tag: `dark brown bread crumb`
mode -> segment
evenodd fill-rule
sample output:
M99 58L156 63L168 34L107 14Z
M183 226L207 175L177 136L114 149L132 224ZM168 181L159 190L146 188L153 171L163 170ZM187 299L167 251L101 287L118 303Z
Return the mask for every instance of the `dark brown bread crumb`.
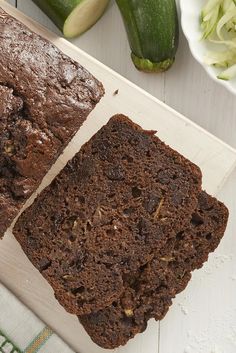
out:
M124 289L124 278L149 262L155 252L159 249L187 223L197 205L197 199L201 186L201 174L199 168L168 147L150 132L146 132L121 114L112 118L81 150L28 210L19 219L14 230L15 236L30 259L52 286L59 301L68 311L79 315L99 310L107 306L120 297Z
M172 303L172 298L184 289L191 277L191 271L201 267L208 258L209 253L215 250L219 243L224 233L226 227L228 216L228 211L224 205L204 192L200 193L198 209L193 214L189 227L178 233L176 237L170 240L152 260L142 268L137 271L136 275L131 275L125 279L125 289L118 301L113 302L111 306L96 313L80 317L80 321L94 342L104 348L108 348L112 349L124 344L138 333L142 332L146 329L147 323L150 318L154 318L159 321L164 317Z
M0 142L0 238L9 226L23 204L38 186L46 173L81 125L104 93L102 85L90 74L78 64L59 51L55 46L31 31L21 23L7 14L0 7Z

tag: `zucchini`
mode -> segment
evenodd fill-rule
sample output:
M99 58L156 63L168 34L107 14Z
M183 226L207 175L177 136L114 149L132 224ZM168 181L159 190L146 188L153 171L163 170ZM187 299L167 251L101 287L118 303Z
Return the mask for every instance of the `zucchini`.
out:
M177 10L175 0L115 0L120 10L126 29L132 53L131 54L133 62L137 69L146 72L162 72L167 70L173 64L178 46L179 36L179 30Z
M208 51L205 59L205 63L225 70L217 76L218 79L229 80L236 77L236 0L208 0L201 12L200 18L203 34L202 38L213 44L215 48L215 51Z
M33 1L56 25L63 33L67 38L72 38L77 36L81 34L87 30L94 25L104 12L110 0L33 0Z

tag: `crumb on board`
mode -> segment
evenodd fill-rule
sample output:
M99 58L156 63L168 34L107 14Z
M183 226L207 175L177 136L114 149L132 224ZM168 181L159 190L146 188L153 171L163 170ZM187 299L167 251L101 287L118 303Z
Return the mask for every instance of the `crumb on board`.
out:
M118 89L114 91L113 96L114 96L118 95L119 91L119 89Z
M188 309L182 304L180 303L178 304L181 310L181 311L184 315L188 315Z

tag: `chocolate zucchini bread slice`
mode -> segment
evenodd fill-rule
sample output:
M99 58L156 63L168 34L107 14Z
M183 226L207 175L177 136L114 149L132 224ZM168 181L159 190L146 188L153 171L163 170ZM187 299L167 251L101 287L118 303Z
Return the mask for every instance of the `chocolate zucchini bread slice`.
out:
M154 318L159 321L164 317L172 303L172 298L184 289L191 277L191 271L201 267L208 258L209 253L215 250L219 243L224 233L226 227L228 216L228 210L221 202L203 192L199 195L199 201L197 210L193 214L189 226L180 232L163 247L158 255L157 255L143 267L139 268L135 275L133 274L124 278L124 290L119 300L113 302L112 305L98 312L83 316L79 318L85 329L91 337L93 341L102 347L111 349L125 344L138 333L142 332L146 329L147 323L150 318Z
M0 142L0 238L10 225L12 221L24 203L38 186L46 173L82 124L90 112L99 101L104 93L103 85L76 62L65 55L51 43L34 33L21 23L9 15L0 8Z
M55 179L49 187L45 189L30 208L25 211L19 219L14 229L14 233L27 256L53 287L57 300L70 312L79 315L96 311L109 305L120 297L124 290L125 278L147 264L153 258L153 254L165 244L169 238L174 237L190 219L192 212L196 207L201 185L201 173L198 167L167 146L151 132L145 131L121 114L112 118L81 150Z

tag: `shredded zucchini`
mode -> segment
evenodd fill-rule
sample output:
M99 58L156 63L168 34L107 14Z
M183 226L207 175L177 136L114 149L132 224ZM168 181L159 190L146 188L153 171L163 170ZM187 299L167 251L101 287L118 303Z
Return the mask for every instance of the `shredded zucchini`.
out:
M208 52L205 60L208 65L212 65L224 69L218 76L218 79L229 80L236 76L236 0L208 0L201 13L201 26L203 33L203 39L208 40L208 41L217 45L219 50L212 52Z

